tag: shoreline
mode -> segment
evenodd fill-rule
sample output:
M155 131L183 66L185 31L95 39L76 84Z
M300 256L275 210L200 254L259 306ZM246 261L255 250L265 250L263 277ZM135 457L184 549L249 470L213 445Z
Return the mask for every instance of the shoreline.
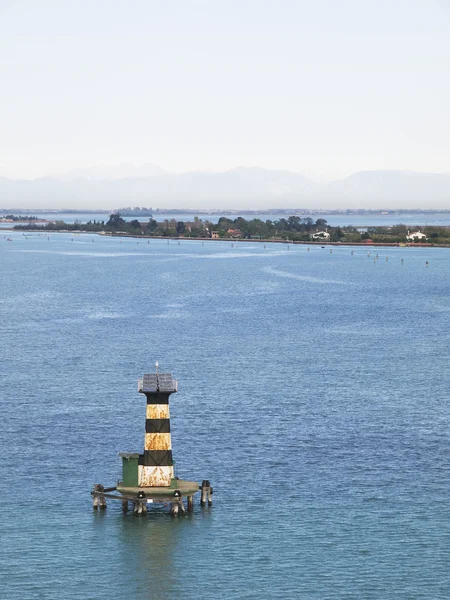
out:
M261 243L265 244L272 243L292 245L322 246L375 247L391 247L414 248L450 248L450 244L443 244L399 242L342 242L320 241L296 241L281 239L258 239L236 238L219 238L185 237L155 236L142 235L138 236L126 233L104 232L73 231L61 230L44 231L39 228L26 231L32 233L40 233L47 237L52 234L57 233L61 233L69 235L80 234L107 237L119 237L140 240L153 240L191 241L214 242L245 243ZM0 231L20 233L26 237L27 234L22 230L15 230L14 228L4 227Z

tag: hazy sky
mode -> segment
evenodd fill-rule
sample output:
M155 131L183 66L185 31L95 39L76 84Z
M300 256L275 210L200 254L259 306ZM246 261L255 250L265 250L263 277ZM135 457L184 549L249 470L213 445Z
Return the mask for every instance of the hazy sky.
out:
M288 169L327 179L366 169L406 169L441 172L450 170L450 0L120 0L0 0L0 174L16 177L33 177L90 165L151 162L170 170L222 170L240 165Z

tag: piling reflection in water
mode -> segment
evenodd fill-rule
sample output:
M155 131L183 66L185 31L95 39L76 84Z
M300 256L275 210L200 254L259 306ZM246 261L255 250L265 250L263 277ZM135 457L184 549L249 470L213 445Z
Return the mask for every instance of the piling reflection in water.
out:
M105 513L99 512L93 513L94 528L103 539L111 538L115 557L115 576L120 576L122 590L117 590L119 597L123 597L123 590L127 590L128 598L144 597L159 598L166 597L177 589L177 580L174 557L178 551L181 530L183 526L182 520L169 520L165 518L159 518L156 514L148 515L146 519L139 519L130 514L126 519L117 510L117 518L112 522L105 517ZM188 528L192 525L188 516L185 523ZM112 529L106 532L105 528Z
M182 571L178 568L186 558L186 554L189 550L189 540L195 532L199 520L209 519L212 514L208 509L202 509L201 514L188 513L181 519L167 519L163 511L150 511L145 519L136 518L130 512L125 518L118 510L114 510L114 519L106 518L105 513L95 512L93 516L94 529L103 540L110 539L115 557L114 561L116 573L121 583L121 590L117 590L117 596L123 598L125 589L129 598L168 598L177 592L182 599L183 586Z

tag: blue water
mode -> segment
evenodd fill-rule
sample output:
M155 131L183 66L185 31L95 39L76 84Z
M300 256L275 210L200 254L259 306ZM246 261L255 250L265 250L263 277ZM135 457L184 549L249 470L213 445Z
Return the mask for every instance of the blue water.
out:
M0 588L1 599L163 599L236 598L367 599L446 599L450 597L449 552L449 435L450 249L379 248L375 262L373 249L328 248L278 245L150 241L82 236L25 237L12 232L13 242L0 240L1 478L2 482ZM155 360L179 379L179 392L172 397L172 443L179 477L211 480L215 490L213 508L200 509L197 498L194 513L174 520L165 509L151 511L145 519L121 514L120 505L109 504L106 513L93 514L89 492L93 483L113 484L120 475L119 451L142 451L146 400L137 393L137 378L153 369Z

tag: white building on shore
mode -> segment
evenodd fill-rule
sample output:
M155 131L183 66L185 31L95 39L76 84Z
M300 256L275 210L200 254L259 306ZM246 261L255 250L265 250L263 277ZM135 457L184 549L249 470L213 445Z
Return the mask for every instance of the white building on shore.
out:
M320 231L312 234L311 237L314 240L329 240L330 238L330 234L326 231Z
M426 241L426 235L418 230L418 231L411 233L410 233L408 229L408 235L407 233L406 239L409 241L416 241L414 240L422 241Z

